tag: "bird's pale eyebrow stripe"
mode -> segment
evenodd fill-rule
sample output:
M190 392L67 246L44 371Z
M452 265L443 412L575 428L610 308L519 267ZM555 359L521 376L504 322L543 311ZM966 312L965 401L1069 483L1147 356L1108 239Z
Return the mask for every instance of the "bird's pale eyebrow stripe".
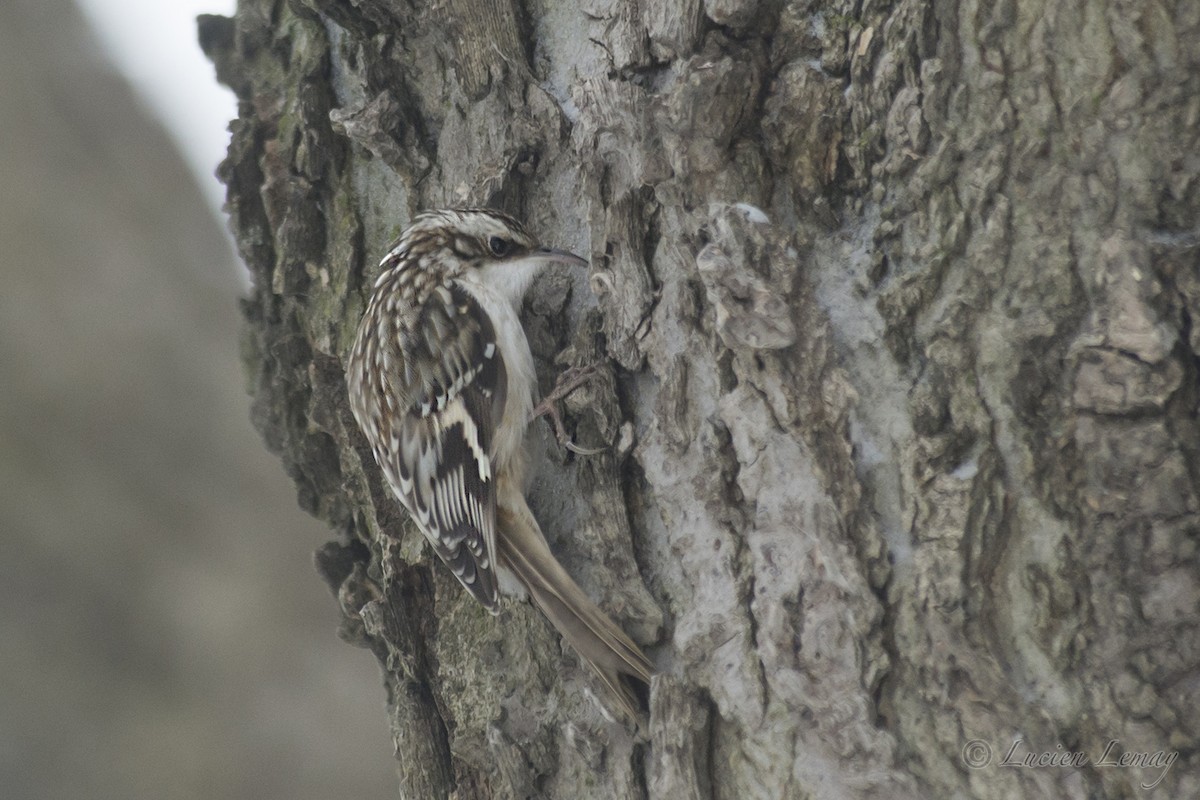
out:
M472 240L462 236L455 236L451 242L451 247L455 254L464 259L470 259L478 256L482 253Z

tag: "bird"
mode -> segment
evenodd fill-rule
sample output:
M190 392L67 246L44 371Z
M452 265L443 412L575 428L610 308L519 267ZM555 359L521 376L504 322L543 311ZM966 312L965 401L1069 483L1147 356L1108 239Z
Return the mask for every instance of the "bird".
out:
M501 595L529 598L594 671L621 711L638 725L654 667L644 653L576 583L553 554L525 496L530 463L525 441L527 427L544 405L534 406L537 384L532 354L519 315L524 295L537 276L552 265L586 267L589 262L569 252L545 247L514 217L491 208L453 208L418 213L386 253L347 361L346 378L351 409L391 490L456 579L488 612L499 614Z

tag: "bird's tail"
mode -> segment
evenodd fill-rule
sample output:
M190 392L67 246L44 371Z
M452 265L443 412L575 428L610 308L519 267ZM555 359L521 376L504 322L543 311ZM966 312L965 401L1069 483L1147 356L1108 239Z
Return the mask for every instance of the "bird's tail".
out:
M559 632L592 667L632 721L640 723L644 716L642 699L653 672L652 665L636 644L586 595L554 557L534 517L521 497L517 508L497 508L500 534L497 538L501 564L513 572L527 590L533 601Z

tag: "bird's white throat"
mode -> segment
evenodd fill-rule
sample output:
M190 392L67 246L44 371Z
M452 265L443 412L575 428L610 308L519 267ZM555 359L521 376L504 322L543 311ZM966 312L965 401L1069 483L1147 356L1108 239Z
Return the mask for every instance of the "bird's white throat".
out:
M465 284L477 283L508 300L514 311L519 312L524 296L534 280L549 265L545 259L535 256L530 256L518 260L490 263L474 271L474 275L463 275Z

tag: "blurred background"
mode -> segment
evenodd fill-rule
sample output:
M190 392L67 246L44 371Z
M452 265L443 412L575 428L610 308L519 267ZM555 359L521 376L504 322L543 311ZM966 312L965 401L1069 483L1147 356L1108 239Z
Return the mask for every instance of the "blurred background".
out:
M0 4L0 342L0 797L17 798L310 798L394 796L396 784L379 673L372 656L336 639L336 604L311 567L311 553L329 534L298 510L290 483L251 427L238 353L237 297L246 285L217 210L223 192L212 173L223 152L233 96L218 86L195 41L195 13L232 13L232 0L86 0L81 10L69 0L6 0Z

